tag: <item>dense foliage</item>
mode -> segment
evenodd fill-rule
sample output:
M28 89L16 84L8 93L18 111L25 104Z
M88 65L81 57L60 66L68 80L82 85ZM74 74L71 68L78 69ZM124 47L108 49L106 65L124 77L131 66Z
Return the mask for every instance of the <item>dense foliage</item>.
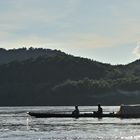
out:
M91 105L96 104L99 102L106 104L110 104L131 103L137 103L140 96L140 61L138 60L134 62L127 65L121 65L113 66L109 64L100 63L89 59L77 57L72 56L56 50L42 49L37 49L31 48L29 49L23 48L19 49L10 50L0 49L0 57L1 61L0 70L0 93L1 97L0 101L0 105L72 105L76 104L85 105Z

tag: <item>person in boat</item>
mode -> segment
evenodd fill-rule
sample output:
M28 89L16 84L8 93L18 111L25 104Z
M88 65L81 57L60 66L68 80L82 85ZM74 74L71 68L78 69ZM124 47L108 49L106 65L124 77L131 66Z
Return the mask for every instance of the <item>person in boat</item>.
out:
M98 104L98 111L94 112L94 114L101 115L103 114L103 110L100 104Z
M103 110L100 104L98 104L98 110L97 112L99 115L103 114Z
M79 115L79 111L78 106L75 106L75 109L72 113L72 115L78 116Z

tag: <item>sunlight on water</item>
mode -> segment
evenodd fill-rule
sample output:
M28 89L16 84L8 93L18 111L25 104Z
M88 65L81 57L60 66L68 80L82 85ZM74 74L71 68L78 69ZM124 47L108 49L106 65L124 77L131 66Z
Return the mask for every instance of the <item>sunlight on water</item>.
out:
M121 137L122 140L140 140L140 136L127 136L125 137Z
M42 111L40 112L49 111L53 112L55 111L59 112L60 111L67 111L65 110L71 111L75 108L73 107L1 107L0 110L0 140L55 140L108 140L139 140L140 138L140 119L130 119L108 118L104 118L100 119L96 118L81 118L77 119L73 118L35 118L31 117L26 114L27 111ZM119 107L103 107L104 110L110 112L117 111ZM80 110L85 111L92 111L97 109L97 107L80 107Z

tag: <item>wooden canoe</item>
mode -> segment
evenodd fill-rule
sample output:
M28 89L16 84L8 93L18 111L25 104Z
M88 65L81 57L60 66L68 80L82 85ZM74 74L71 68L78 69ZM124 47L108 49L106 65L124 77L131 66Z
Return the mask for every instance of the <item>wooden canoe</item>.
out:
M109 117L124 118L140 118L140 114L126 114L128 115L124 114L126 115L114 114L116 113L101 114L102 115L91 113L83 113L76 116L77 115L73 115L69 113L70 114L60 113L47 113L33 112L28 112L29 115L37 118L86 118L84 117L90 118L88 117L93 118L98 118Z

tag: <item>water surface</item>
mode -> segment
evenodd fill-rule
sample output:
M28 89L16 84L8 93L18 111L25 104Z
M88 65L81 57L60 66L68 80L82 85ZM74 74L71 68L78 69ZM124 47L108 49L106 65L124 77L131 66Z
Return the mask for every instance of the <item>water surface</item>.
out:
M73 118L35 118L31 117L26 114L27 111L55 112L64 111L71 111L75 108L73 107L0 107L0 140L139 140L140 138L140 119L130 119L108 118L104 118L100 119L96 118L81 118L77 119ZM79 107L80 110L84 112L85 111L89 111L89 112L97 110L97 107L94 107L89 106L85 107ZM109 107L105 106L104 108L103 106L104 111L109 112L117 111L120 107Z

